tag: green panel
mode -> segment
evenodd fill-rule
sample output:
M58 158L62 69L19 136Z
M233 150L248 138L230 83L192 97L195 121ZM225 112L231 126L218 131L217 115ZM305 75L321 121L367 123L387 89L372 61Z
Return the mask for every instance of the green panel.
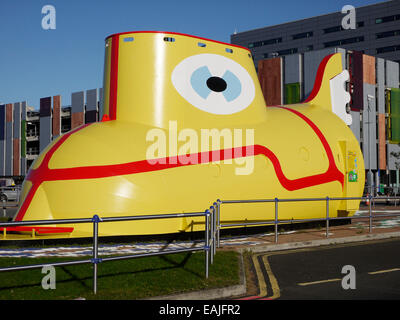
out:
M21 123L21 158L25 158L26 156L26 120L22 120Z
M292 83L290 84L286 84L285 87L285 104L290 104L299 103L300 101L300 84L298 83Z
M400 89L396 88L392 88L390 91L389 99L390 115L390 142L393 143L400 143Z

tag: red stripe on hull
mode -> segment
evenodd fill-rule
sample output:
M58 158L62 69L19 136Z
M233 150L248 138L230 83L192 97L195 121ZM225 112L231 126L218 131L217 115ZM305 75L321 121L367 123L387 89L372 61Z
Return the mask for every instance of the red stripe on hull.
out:
M343 188L344 180L344 175L336 166L332 151L327 141L322 133L316 125L308 118L298 111L284 107L278 107L295 114L305 121L312 129L319 138L326 152L329 162L329 167L325 173L305 177L297 179L288 179L283 172L279 160L273 152L264 146L258 145L191 154L199 160L194 163L184 163L183 158L179 161L179 157L169 157L151 160L156 164L152 164L147 160L143 160L122 164L56 169L49 169L48 165L51 158L55 152L70 135L86 126L81 127L74 131L64 135L57 142L48 152L40 166L36 169L30 170L26 180L32 181L32 186L27 195L21 207L15 220L18 221L22 220L38 188L42 182L49 181L88 179L94 179L140 173L156 171L201 163L206 163L221 160L221 161L248 156L264 155L271 160L277 177L282 186L289 191L292 191L327 183L337 181L341 183Z
M109 116L110 120L116 120L117 102L118 77L118 66L119 44L119 37L118 35L112 38L111 53L111 60L110 81L109 104Z
M315 82L312 91L305 101L303 102L305 103L309 102L314 99L317 95L321 87L324 74L326 66L329 60L334 54L330 54L323 59L318 68Z

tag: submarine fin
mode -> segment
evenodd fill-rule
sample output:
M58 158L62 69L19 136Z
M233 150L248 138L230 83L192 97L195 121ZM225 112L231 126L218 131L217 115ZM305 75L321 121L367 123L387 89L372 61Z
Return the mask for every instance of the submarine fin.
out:
M345 88L345 83L349 78L349 73L347 70L343 70L342 64L341 53L337 53L326 56L319 65L316 78L312 92L304 102L322 107L327 108L337 115L349 126L352 122L352 116L346 112L346 105L350 100L350 95Z

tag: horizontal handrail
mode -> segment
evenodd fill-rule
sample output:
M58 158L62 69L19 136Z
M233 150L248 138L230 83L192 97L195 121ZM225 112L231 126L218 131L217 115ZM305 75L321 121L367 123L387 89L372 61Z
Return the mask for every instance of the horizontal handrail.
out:
M216 243L215 239L217 227L216 229L215 207L210 207L210 209L203 212L175 213L169 214L159 214L131 216L109 217L100 218L97 214L90 218L64 219L40 220L1 222L0 227L19 226L33 226L53 224L68 224L93 223L93 259L88 259L41 264L34 264L30 265L6 267L0 268L0 272L9 271L27 270L32 269L41 268L45 266L62 266L93 263L93 290L96 295L97 291L97 265L102 262L121 260L177 253L203 251L205 252L205 273L207 279L209 274L209 257L211 254L211 263L213 263L213 257L215 254L215 249ZM98 223L125 221L130 221L177 218L185 218L188 217L205 217L205 236L204 245L188 248L161 250L154 252L120 256L115 256L103 258L98 258Z
M203 212L195 212L191 213L183 213L165 214L151 215L131 216L109 217L100 218L102 222L107 222L130 221L139 220L160 219L175 218L204 216L206 214ZM52 224L70 224L89 223L93 221L93 218L79 218L75 219L62 219L40 220L18 221L4 222L0 222L0 227L17 226L34 226Z
M225 200L217 200L217 225L216 223L217 231L217 235L216 237L219 248L220 230L222 228L241 227L263 225L275 225L275 242L278 243L278 225L281 224L322 221L326 220L326 237L329 238L329 221L335 220L354 219L364 219L369 218L369 232L372 233L372 220L378 218L390 217L395 216L400 216L400 213L372 215L372 210L371 205L376 200L400 200L400 197L387 196L385 197L376 197L372 195L360 197L343 197L297 198L290 198L258 199ZM262 221L226 223L222 224L220 214L221 209L220 208L222 204L239 204L250 203L275 203L275 219L266 220ZM309 201L326 201L326 217L303 219L293 219L278 220L278 209L279 203L300 202L306 202ZM329 201L346 201L351 200L355 200L366 201L369 207L369 216L338 217L329 217Z

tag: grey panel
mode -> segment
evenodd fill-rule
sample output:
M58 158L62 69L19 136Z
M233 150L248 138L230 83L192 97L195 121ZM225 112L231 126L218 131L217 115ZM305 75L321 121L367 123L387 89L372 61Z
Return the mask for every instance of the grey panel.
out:
M97 111L98 101L98 91L97 89L93 89L91 90L87 90L86 93L86 111Z
M4 140L0 140L0 176L5 175L5 149L6 141Z
M11 122L7 122L6 125L6 151L5 158L6 156L5 163L5 175L12 175L13 173L12 169L13 167L13 123Z
M26 121L27 115L26 101L25 101L21 103L21 119L22 121ZM26 158L22 157L22 154L21 156L21 175L26 175L27 171L27 165ZM21 141L21 149L23 145ZM26 147L26 144L25 145Z
M393 170L400 169L400 146L396 144L390 144L390 143L386 146L388 146L388 168L389 170Z
M0 175L4 175L5 169L5 152L6 138L5 134L6 126L6 106L4 105L0 105L0 131L1 129L0 136Z
M24 175L26 175L27 171L26 173L27 169L27 163L26 158L22 158L21 156L21 173L19 174Z
M27 110L26 105L27 107L26 101L22 102L21 103L21 120L26 120L27 114Z
M72 93L71 98L71 113L82 112L84 112L84 91L82 91L78 92Z
M385 65L384 67L385 62L384 59L378 58L376 60L376 67L377 87L377 94L378 112L382 114L386 113L385 108Z
M301 57L303 57L299 54L293 54L295 55L291 55L285 56L284 61L284 82L285 84L296 83L300 83L302 78L301 71Z
M103 88L100 88L99 91L99 102L100 100L99 107L99 118L98 116L99 121L101 121L103 116L103 106L104 108L103 103L104 103L103 99L104 95L103 97L104 92Z
M13 139L17 139L20 138L21 130L21 103L14 103L13 114L13 120L14 124L13 129Z
M350 113L352 117L352 124L350 125L350 129L351 129L354 135L360 143L360 112L352 111Z
M364 83L364 105L366 106L363 110L363 153L365 165L365 169L377 169L377 143L376 128L377 124L376 119L376 112L375 91L375 87L376 86ZM368 101L368 95L375 97Z
M399 64L395 62L387 60L386 61L386 86L392 88L399 88Z
M42 152L47 146L51 141L52 117L40 117L40 127L39 146L40 152Z

